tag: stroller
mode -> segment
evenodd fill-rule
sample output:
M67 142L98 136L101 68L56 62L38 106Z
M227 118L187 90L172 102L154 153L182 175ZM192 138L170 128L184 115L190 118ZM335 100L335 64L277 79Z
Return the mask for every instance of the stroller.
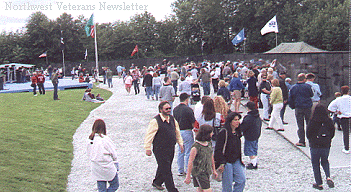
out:
M200 101L201 92L200 91L200 87L198 83L192 83L191 86L191 103L192 105L196 104L196 102Z

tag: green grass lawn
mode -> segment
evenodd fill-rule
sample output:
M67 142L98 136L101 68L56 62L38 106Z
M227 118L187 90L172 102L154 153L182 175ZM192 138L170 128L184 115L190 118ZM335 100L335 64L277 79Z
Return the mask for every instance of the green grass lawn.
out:
M33 93L16 93L0 94L0 178L0 192L15 191L27 192L48 191L66 191L67 178L71 168L71 162L73 158L73 135L78 127L87 117L91 111L101 104L81 101L85 89L73 89L57 92L61 100L53 101L53 91L49 91L44 95L33 96ZM95 88L91 92L95 94L100 93L104 99L107 99L113 94L106 90Z

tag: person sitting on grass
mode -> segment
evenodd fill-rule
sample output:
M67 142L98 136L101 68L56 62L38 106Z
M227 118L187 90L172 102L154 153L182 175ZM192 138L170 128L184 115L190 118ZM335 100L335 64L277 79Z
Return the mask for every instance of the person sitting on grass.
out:
M94 94L91 93L91 89L89 87L85 92L82 99L84 101L92 102L97 103L103 103L106 101L103 101L96 99ZM100 95L99 93L98 96Z
M85 81L83 74L84 73L80 73L79 78L79 83L84 83L84 79Z

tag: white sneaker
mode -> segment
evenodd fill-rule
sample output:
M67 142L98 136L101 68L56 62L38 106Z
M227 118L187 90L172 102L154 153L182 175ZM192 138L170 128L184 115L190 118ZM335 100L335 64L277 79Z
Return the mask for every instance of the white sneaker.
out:
M342 152L346 154L349 154L351 152L348 150L343 149Z
M37 94L33 95L36 96L37 96Z

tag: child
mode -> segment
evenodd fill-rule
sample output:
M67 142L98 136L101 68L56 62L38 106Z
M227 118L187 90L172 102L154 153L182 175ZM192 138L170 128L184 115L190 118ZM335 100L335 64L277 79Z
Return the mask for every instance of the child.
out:
M104 121L98 118L94 123L92 128L92 132L89 138L88 150L88 155L91 162L91 169L93 178L97 181L97 184L99 192L105 191L109 191L113 192L116 191L119 187L118 172L117 174L118 169L117 154L115 148L115 146L110 138L106 134L106 126ZM108 181L110 185L107 189L106 185Z
M132 84L132 82L133 80L130 74L130 72L128 72L126 77L124 79L125 87L128 93L129 95L131 90Z
M240 129L243 134L245 138L244 148L244 152L245 156L249 156L251 163L250 163L245 167L248 169L257 169L257 160L258 140L260 136L261 132L262 121L261 121L258 110L256 109L256 105L255 103L250 101L245 105L248 109L248 113L247 114L244 118L241 125L240 124Z
M212 189L210 187L210 177L213 171L214 176L216 177L218 176L215 167L212 148L211 139L213 132L213 127L209 125L205 124L200 127L199 131L196 137L196 141L191 148L189 160L188 164L188 168L185 181L184 182L189 185L191 178L191 174L193 178L194 187L197 187L197 192L212 192Z
M219 83L220 88L217 93L218 97L220 95L224 98L227 103L230 103L231 97L230 98L230 93L227 87L226 88L226 84L224 80L220 80Z
M334 113L333 116L333 123L334 127L336 123L337 124L337 128L339 131L342 130L341 127L340 120L337 116L337 113ZM337 98L343 95L339 92L335 92L335 98Z

